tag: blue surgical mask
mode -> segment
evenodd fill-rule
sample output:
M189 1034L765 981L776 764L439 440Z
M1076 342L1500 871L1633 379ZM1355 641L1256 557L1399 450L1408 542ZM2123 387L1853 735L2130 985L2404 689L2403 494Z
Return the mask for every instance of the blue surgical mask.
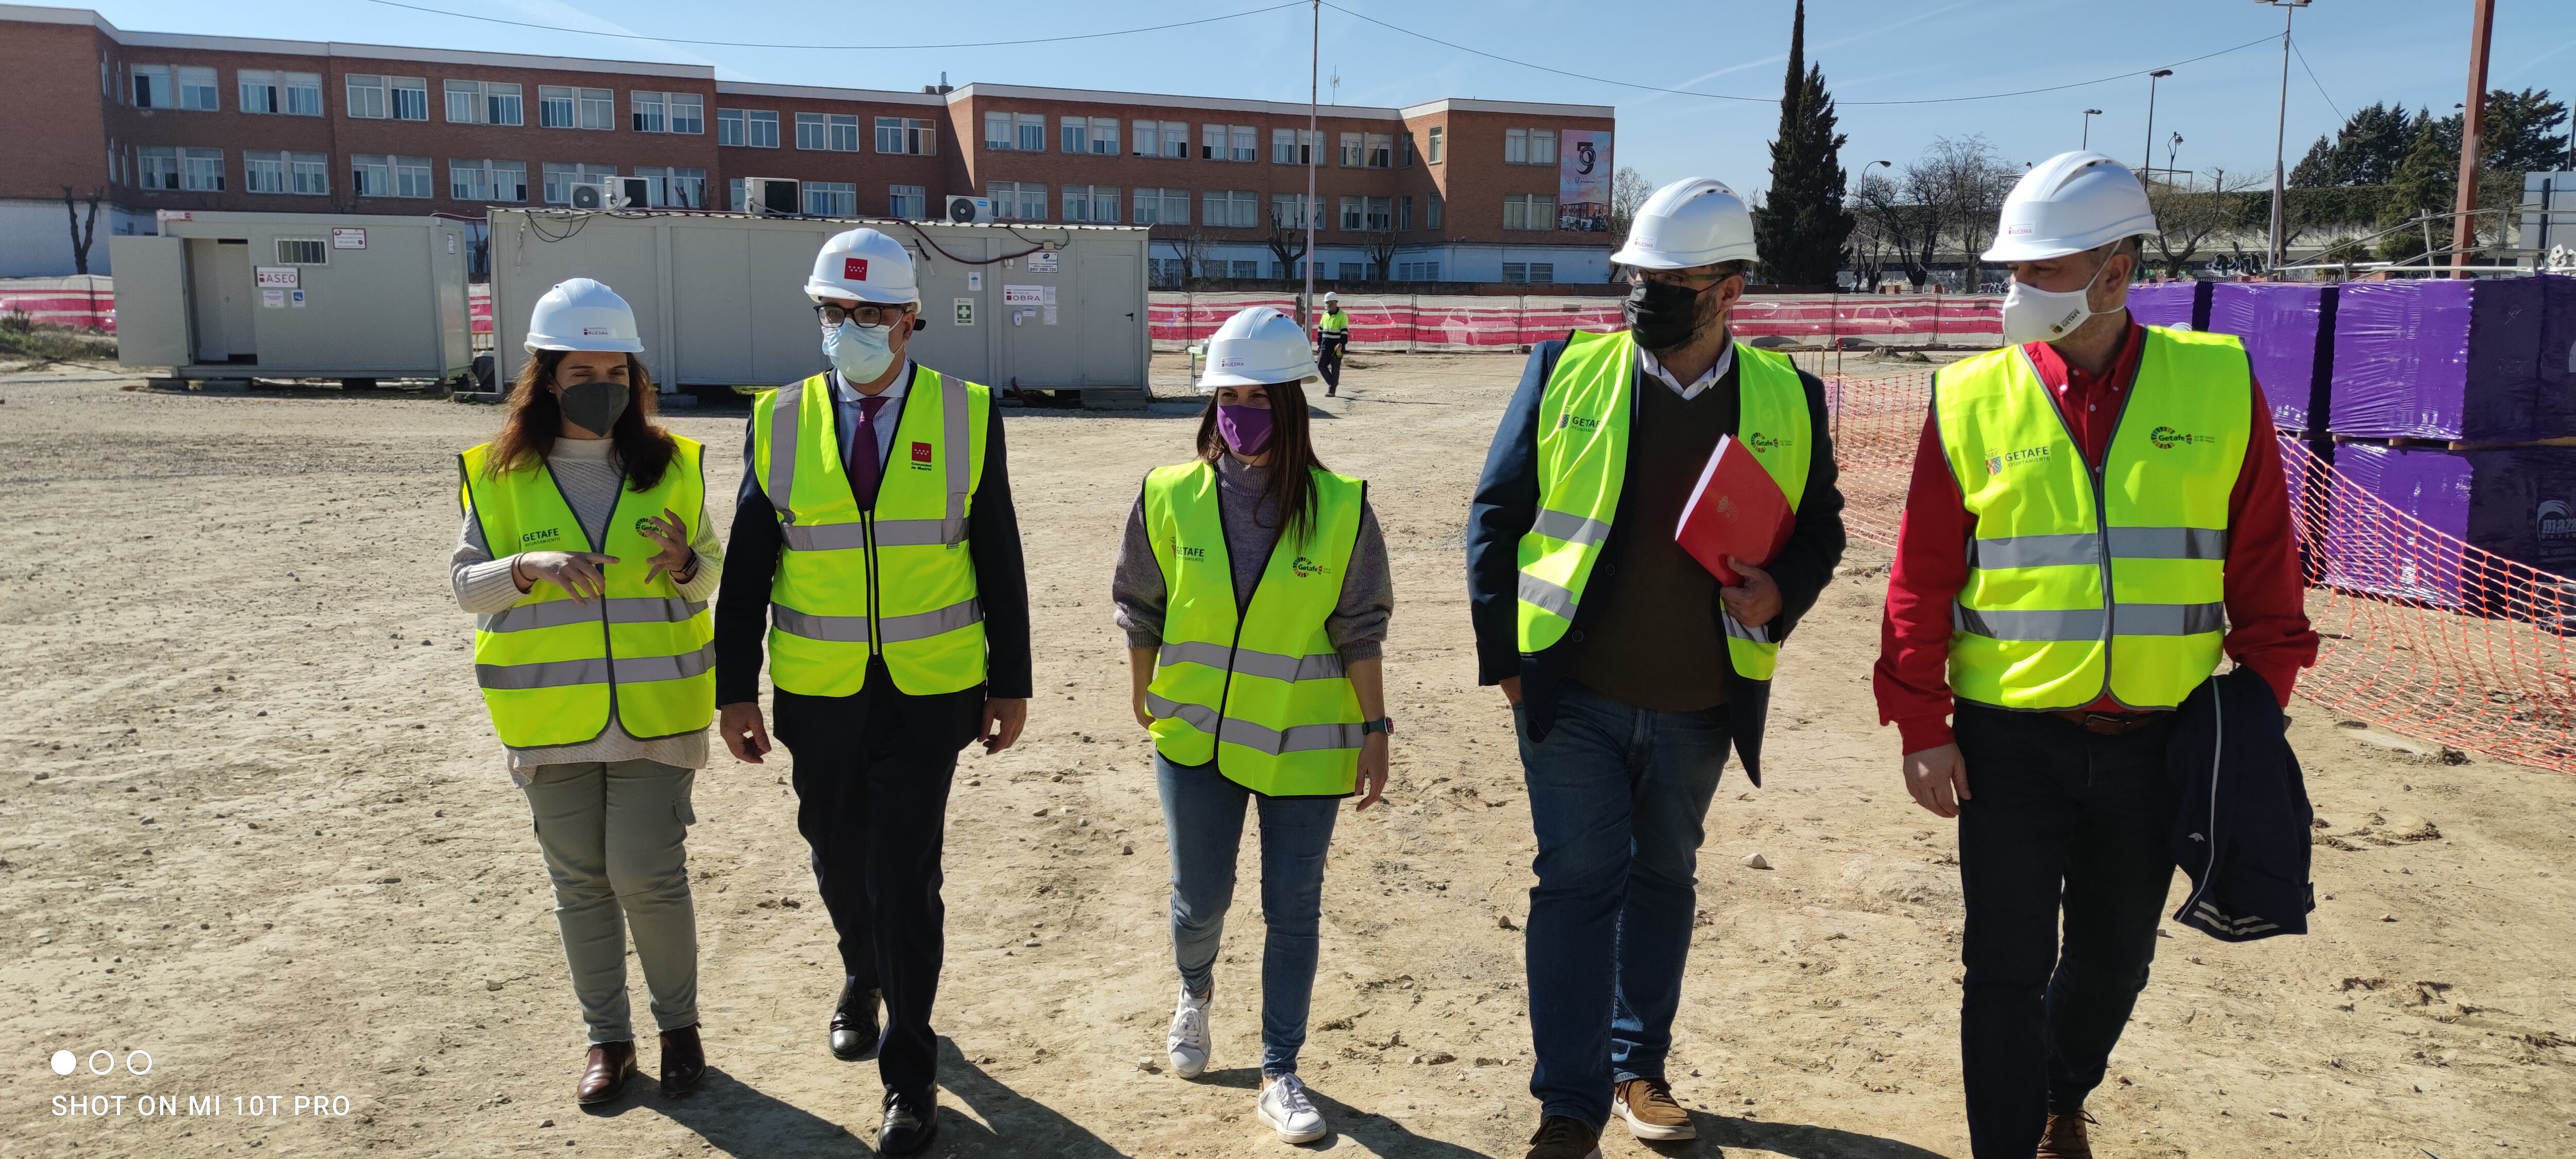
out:
M863 326L847 320L824 332L822 348L837 370L852 384L868 382L883 374L894 358L890 343L890 326Z

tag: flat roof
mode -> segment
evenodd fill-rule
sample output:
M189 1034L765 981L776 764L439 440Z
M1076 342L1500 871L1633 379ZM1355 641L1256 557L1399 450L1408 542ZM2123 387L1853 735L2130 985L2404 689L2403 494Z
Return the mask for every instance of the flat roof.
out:
M713 66L333 42L129 31L118 28L92 9L0 3L0 22L90 26L117 43L131 47L206 50L668 77L706 81L723 94L916 105L943 105L977 97L1018 98L1294 115L1307 112L1308 104L1251 99L978 83L959 85L947 94L718 80ZM1399 120L1446 111L1496 112L1538 116L1615 117L1615 106L1496 101L1468 98L1444 98L1400 108L1326 105L1318 111L1342 118Z

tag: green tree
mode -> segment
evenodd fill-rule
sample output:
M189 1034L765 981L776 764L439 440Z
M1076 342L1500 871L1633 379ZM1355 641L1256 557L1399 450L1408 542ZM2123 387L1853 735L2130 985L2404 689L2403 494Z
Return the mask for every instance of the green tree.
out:
M2456 184L2457 142L2446 152L2438 125L2421 114L2412 144L2390 182L2389 198L2382 207L2376 224L2382 230L2395 230L2379 240L2375 251L2383 261L2406 261L2426 253L2423 228L2401 228L2424 214L2446 214L2451 208ZM2449 226L2447 216L2433 223L2438 245L2447 240Z
M1763 280L1777 284L1820 285L1836 283L1854 218L1844 205L1846 174L1838 158L1847 137L1836 132L1837 114L1819 66L1808 66L1803 53L1804 0L1797 0L1777 138L1771 144L1771 180L1761 212L1755 216L1756 240Z
M2292 188L2316 188L2331 184L2328 178L2331 168L2333 148L2327 135L2320 135L2300 162L2293 167L2287 179L2287 185Z
M2480 159L2481 168L2509 172L2546 171L2562 168L2568 153L2568 135L2552 131L2566 119L2567 105L2552 99L2546 89L2527 89L2517 92L2498 89L2490 92L2485 101L2486 120ZM2456 112L2438 122L2442 143L2448 149L2456 165L2464 124L2462 115Z
M2322 137L2290 175L2289 184L2304 188L2385 184L2390 180L2407 153L2423 113L2411 120L2401 104L2375 103L2353 113L2336 132L2330 145Z

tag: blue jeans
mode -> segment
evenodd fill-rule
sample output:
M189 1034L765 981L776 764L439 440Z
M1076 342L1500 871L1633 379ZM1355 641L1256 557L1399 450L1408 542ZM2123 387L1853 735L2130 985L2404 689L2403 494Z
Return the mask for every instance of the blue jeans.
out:
M1171 931L1176 962L1184 985L1194 994L1211 993L1224 920L1234 892L1236 859L1248 800L1257 806L1260 824L1262 909L1267 932L1262 971L1263 1074L1293 1073L1305 1038L1318 955L1321 888L1340 798L1277 798L1260 796L1224 777L1214 764L1184 767L1157 755L1156 772L1172 862Z
M1538 850L1525 941L1531 1023L1536 1061L1530 1088L1546 1115L1563 1115L1598 1126L1607 1122L1614 1083L1634 1078L1662 1078L1696 910L1696 864L1704 820L1729 750L1726 708L1671 713L1639 709L1569 682L1554 725L1543 742L1530 739L1521 709L1515 717Z

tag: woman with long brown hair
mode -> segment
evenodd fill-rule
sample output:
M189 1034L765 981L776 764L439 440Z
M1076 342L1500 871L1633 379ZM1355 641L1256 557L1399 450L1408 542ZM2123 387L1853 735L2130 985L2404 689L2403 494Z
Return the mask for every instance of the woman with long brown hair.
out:
M1261 977L1262 1073L1256 1116L1288 1143L1318 1140L1327 1129L1296 1073L1316 972L1323 873L1340 800L1356 794L1360 810L1381 798L1388 773L1389 722L1384 709L1380 652L1392 601L1384 544L1362 481L1323 469L1309 437L1305 383L1319 378L1303 329L1273 308L1253 308L1231 317L1211 341L1194 459L1150 473L1129 520L1113 586L1117 622L1128 633L1134 716L1155 737L1157 777L1172 866L1171 931L1181 984L1166 1048L1176 1074L1193 1079L1207 1066L1214 969L1247 806L1257 810L1261 832L1261 894L1267 936Z
M712 637L706 602L718 584L722 551L707 520L700 445L654 424L654 392L630 307L604 284L578 278L555 286L535 307L510 411L497 437L460 455L463 526L450 570L459 607L477 616L475 671L513 779L526 795L555 896L557 920L590 1043L575 1093L582 1105L613 1101L637 1067L624 967L630 929L661 1034L660 1080L666 1095L688 1090L705 1070L696 1010L697 944L684 850L695 771L707 762L705 731L713 716Z

